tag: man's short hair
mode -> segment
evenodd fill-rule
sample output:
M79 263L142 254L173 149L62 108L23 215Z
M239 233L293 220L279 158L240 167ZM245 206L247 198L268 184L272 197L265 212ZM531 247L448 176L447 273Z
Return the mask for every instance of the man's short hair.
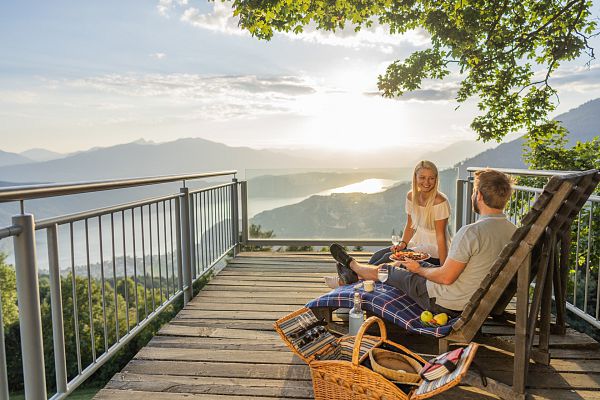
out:
M489 207L497 209L504 209L512 193L511 179L504 173L491 169L485 169L475 172L474 189L481 193L483 198L483 202Z

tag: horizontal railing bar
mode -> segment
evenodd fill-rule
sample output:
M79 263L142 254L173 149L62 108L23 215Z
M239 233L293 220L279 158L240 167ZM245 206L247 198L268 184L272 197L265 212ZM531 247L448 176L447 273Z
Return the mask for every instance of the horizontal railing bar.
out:
M117 352L130 341L151 322L183 293L182 291L178 291L167 301L157 308L152 312L125 336L121 338L121 340L109 348L107 352L98 357L95 362L86 368L75 378L71 380L67 386L67 393L57 393L50 398L50 400L57 400L66 398L70 394L87 379Z
M526 186L522 186L514 185L513 188L514 190L519 191L540 194L544 191L540 188L535 188ZM595 202L600 202L600 196L594 195L590 195L587 201L590 202L597 203Z
M537 177L549 177L557 175L560 176L575 173L582 172L580 171L568 171L546 170L535 170L521 169L499 168L495 168L493 169L510 175L532 176ZM467 170L470 173L475 172L481 170L487 169L487 167L468 167Z
M543 189L539 188L535 188L526 186L522 186L514 185L512 186L513 190L518 191L533 193L540 194L543 192Z
M207 173L187 174L125 179L117 179L101 181L76 182L68 183L33 185L13 186L0 189L0 202L5 202L76 194L101 191L118 189L173 182L231 175L237 175L236 170Z
M580 318L591 324L597 328L600 328L600 321L596 319L592 316L588 314L576 306L570 303L571 302L566 302L566 305L567 309L575 314Z
M268 246L327 246L335 242L347 246L391 246L391 243L389 239L367 239L369 240L361 239L310 239L250 239L241 245Z
M0 229L0 239L2 239L7 238L12 236L16 236L20 234L22 230L22 226L18 226L13 226L7 227Z
M109 214L128 210L139 207L157 203L174 199L182 195L178 194L173 194L159 197L151 198L133 202L102 208L71 214L45 219L36 222L36 230L44 229L55 224L60 225L85 219L92 218Z
M195 194L204 192L225 187L228 187L234 185L234 183L225 183L223 184L195 190L194 191L190 190L189 194Z

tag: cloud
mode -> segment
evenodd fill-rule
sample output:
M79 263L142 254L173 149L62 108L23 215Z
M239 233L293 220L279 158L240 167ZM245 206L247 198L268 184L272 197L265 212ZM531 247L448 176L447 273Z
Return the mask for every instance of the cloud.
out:
M188 0L159 0L157 7L158 12L163 16L168 18L169 16L169 11L173 8L175 4L177 4L181 6L185 6L188 4Z
M93 92L94 96L106 96L111 99L119 99L116 104L114 100L109 103L115 110L121 104L150 104L154 107L157 103L166 108L186 110L186 118L212 120L220 120L286 112L292 112L294 103L300 96L311 95L320 89L304 78L292 76L272 76L262 77L251 75L229 76L210 76L191 74L113 74L69 81L66 86L85 92Z
M158 60L160 60L166 57L166 54L164 53L158 52L156 53L150 54L150 57L154 58Z
M436 84L429 83L426 88L403 93L405 94L401 96L393 98L399 101L426 102L447 102L454 101L459 87L457 83L453 82L446 82L442 83L434 83ZM371 96L381 96L382 92L367 92L366 95Z
M181 20L190 24L195 27L228 34L241 35L249 35L249 33L238 27L239 18L233 16L232 13L231 2L227 1L228 2L215 2L213 6L213 12L203 13L198 9L193 7L185 9L181 17Z
M10 103L24 105L34 104L38 102L39 98L39 94L32 91L24 90L0 90L0 102Z
M369 28L364 28L356 32L352 26L347 26L343 29L335 32L318 31L314 25L306 26L301 34L285 33L275 33L293 40L299 40L318 44L356 48L374 48L384 53L389 54L393 52L394 48L409 44L416 47L420 47L430 43L430 38L425 30L414 30L401 35L390 34L386 26L375 24ZM239 28L239 18L232 15L232 1L215 2L212 6L212 11L203 12L197 8L177 6L172 0L160 0L159 9L166 8L161 14L167 15L169 10L178 10L181 14L181 20L198 28L233 35L251 35L246 31Z
M557 89L568 91L573 91L581 93L588 93L592 90L596 90L600 89L600 65L593 65L589 67L581 67L561 68L552 75L549 81L550 85ZM545 75L545 71L539 73L541 79Z

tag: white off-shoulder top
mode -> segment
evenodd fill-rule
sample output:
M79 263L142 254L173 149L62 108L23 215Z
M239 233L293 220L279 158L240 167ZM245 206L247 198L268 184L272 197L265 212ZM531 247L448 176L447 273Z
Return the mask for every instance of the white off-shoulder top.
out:
M435 229L428 229L423 226L417 226L414 234L407 246L407 248L414 250L428 253L435 258L439 258L439 254L438 249ZM433 206L433 212L434 220L442 220L450 217L450 206L448 201L444 200L443 202ZM406 213L410 215L413 219L412 214L413 206L412 201L407 198L406 200L405 207ZM449 249L450 243L450 236L447 229L446 234L446 241L447 249ZM419 205L418 207L425 208Z

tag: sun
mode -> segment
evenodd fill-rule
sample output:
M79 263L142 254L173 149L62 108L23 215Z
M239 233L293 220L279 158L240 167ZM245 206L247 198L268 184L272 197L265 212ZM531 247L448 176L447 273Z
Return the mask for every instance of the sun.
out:
M332 148L357 152L369 152L383 148L415 143L410 133L412 124L410 117L405 111L405 106L400 102L382 98L377 95L364 93L338 92L321 92L306 97L298 105L298 111L308 117L305 124L302 128L304 132L304 141L307 146Z

